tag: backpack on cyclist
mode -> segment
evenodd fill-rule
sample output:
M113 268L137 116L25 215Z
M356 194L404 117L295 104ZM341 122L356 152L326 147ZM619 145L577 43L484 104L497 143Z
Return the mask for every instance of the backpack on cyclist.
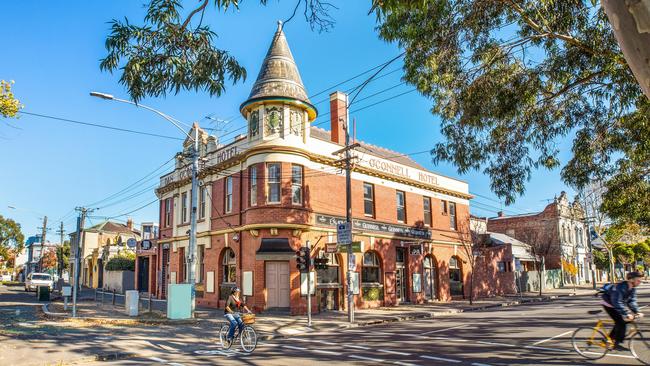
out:
M594 297L600 297L607 294L608 295L609 294L611 290L615 288L616 284L608 283L606 283L599 289L597 291L594 295Z

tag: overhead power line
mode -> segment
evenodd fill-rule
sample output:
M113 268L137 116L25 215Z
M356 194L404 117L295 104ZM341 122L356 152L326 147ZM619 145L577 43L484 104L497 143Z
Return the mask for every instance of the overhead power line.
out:
M149 136L182 141L185 139L177 137L163 135L141 131L134 130L116 127L95 123L81 121L69 119L65 118L42 114L20 111L21 114L44 118L70 123L106 129L114 130L118 131Z

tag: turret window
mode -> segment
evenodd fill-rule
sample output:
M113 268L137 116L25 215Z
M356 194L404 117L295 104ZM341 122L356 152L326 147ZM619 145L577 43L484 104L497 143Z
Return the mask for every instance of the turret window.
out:
M270 135L278 133L282 131L284 126L282 108L278 107L272 107L266 109L266 134Z
M299 136L302 136L303 132L303 117L301 112L296 111L292 111L290 115L290 130L291 134Z
M259 132L259 113L256 109L256 111L254 111L250 114L249 123L249 133L251 138L258 136Z

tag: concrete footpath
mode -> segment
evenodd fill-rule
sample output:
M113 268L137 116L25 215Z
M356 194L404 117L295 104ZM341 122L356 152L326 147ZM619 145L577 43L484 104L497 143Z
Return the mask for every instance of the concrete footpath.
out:
M435 318L439 316L538 302L547 302L561 297L593 295L595 291L588 285L574 289L570 288L548 290L541 296L535 293L525 293L521 296L496 297L477 300L470 305L468 301L436 302L415 305L405 304L395 307L384 307L373 309L356 309L355 314L355 323L349 324L347 312L343 311L324 312L312 315L312 326L308 328L306 315L298 316L270 313L257 314L255 327L262 341L275 338L319 331L330 331L343 328L368 326L383 323ZM187 324L203 328L207 327L212 329L224 320L223 309L197 308L195 319L181 320L167 320L163 311L155 310L149 312L146 303L141 305L141 314L137 317L128 317L125 313L124 306L116 301L115 305L110 301L100 302L94 300L91 291L78 304L78 316L77 323L86 322L101 324L126 325L138 323L142 325L169 324ZM56 301L43 307L43 312L52 320L66 320L71 311L64 311L62 302Z

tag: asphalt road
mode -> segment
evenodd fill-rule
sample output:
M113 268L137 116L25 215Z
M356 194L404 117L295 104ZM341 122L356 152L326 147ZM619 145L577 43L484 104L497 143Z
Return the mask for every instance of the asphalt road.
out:
M134 352L136 357L106 362L76 362L81 364L104 365L337 365L505 365L586 365L593 363L583 359L572 350L570 341L571 333L576 327L595 323L596 317L587 314L587 310L599 309L599 299L584 296L563 299L552 302L518 306L489 311L466 313L407 323L403 322L276 339L260 343L253 354L244 354L236 347L228 351L222 350L215 339L220 320L201 326L111 327L59 328L47 323L22 319L18 321L4 321L5 330L16 330L15 334L0 333L0 346L3 350L3 365L43 364L117 350ZM33 296L15 291L9 293L0 291L0 314L8 315L19 307L31 314L28 301L33 301ZM613 353L594 364L611 365L631 365L638 364L629 353ZM650 286L646 285L640 291L640 306L650 302Z

